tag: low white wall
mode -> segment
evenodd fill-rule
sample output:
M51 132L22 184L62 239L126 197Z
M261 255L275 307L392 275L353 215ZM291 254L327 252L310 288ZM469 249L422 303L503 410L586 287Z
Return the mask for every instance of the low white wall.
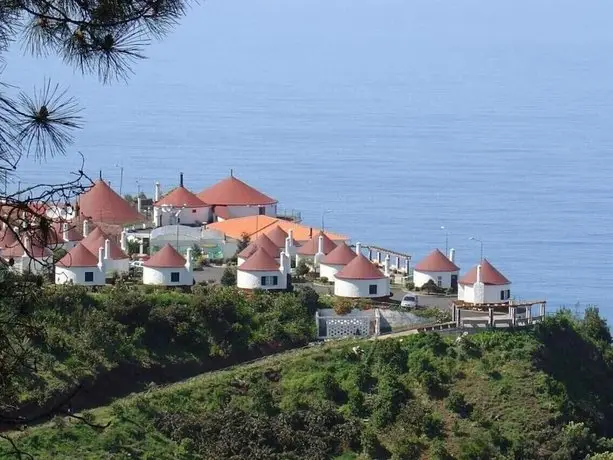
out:
M329 281L334 282L336 273L344 268L344 265L329 265L321 263L319 269L320 277L326 277Z
M179 286L183 285L190 286L192 285L194 280L193 273L189 271L184 267L178 268L167 268L143 267L143 284L154 285ZM171 273L179 272L179 282L171 282Z
M501 291L510 291L511 285L507 284L508 285L484 285L484 299L483 303L494 303L503 302L509 300L508 298L501 300ZM475 303L475 290L473 285L459 285L458 294L458 299L470 303Z
M65 284L70 283L84 285L105 285L105 273L97 268L99 267L74 267L68 268L57 266L55 268L55 284ZM85 282L85 272L93 272L93 282Z
M189 225L199 223L206 224L209 219L210 211L209 207L190 208L186 208L182 210L179 216L180 223L183 225ZM175 215L180 208L173 209L172 211L166 212L162 212L160 207L157 212L161 215L162 226L171 225L175 225L177 222Z
M271 290L286 289L287 285L286 275L283 274L279 271L244 271L239 268L237 271L237 287L243 289L247 289L251 290L256 289L262 289ZM261 286L261 276L278 276L278 285L274 286Z
M450 288L452 275L458 276L459 272L458 271L452 272L422 272L414 269L413 274L413 281L416 286L420 288L430 280L432 280L438 286L438 278L440 275L442 283L441 287L446 288Z
M360 298L371 298L384 297L390 294L389 278L384 278L373 280L345 280L337 278L334 284L334 294L341 297ZM377 285L377 294L369 294L370 285Z

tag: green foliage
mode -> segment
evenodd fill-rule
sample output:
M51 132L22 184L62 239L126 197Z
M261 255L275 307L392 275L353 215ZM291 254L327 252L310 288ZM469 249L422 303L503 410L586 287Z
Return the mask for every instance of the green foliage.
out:
M246 233L242 233L241 236L240 240L238 240L237 244L237 248L235 256L238 256L238 254L248 247L251 241L250 240L250 236Z
M299 277L303 277L307 275L310 271L310 269L305 260L306 259L301 259L298 263L295 270L295 274Z
M54 249L53 250L53 261L54 265L56 263L64 257L67 253L67 251L63 248L59 247Z
M472 411L472 406L466 402L464 395L460 392L452 391L449 395L446 401L446 407L451 411L459 415L464 418L469 416Z
M596 342L605 345L611 344L612 339L610 330L605 319L601 318L599 314L599 309L595 307L589 307L585 309L583 321L581 323L581 329L587 336Z
M127 249L128 255L130 255L139 254L140 250L140 243L136 240L128 240L127 243Z
M232 286L236 285L236 274L234 270L227 266L224 270L221 278L220 281L223 286Z

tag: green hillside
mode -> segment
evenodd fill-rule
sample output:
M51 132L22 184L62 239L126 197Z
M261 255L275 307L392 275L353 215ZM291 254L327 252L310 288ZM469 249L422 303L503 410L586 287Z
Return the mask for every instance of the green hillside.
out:
M400 339L337 342L272 357L257 363L208 374L164 388L155 388L81 415L90 425L72 418L57 418L43 426L28 428L12 436L17 447L37 458L130 459L325 459L329 458L532 459L613 459L613 438L613 360L608 329L595 310L589 310L584 321L579 322L562 312L531 331L485 332L459 338L428 334L412 335ZM0 446L8 452L12 447L5 443Z

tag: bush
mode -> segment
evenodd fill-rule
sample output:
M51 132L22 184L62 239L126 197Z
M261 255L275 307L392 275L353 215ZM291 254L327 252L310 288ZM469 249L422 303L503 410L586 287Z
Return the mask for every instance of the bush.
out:
M220 282L223 286L235 286L236 284L236 275L235 271L228 267L224 269Z
M342 298L336 298L333 304L333 308L336 314L340 315L344 315L350 313L353 309L353 303L350 299Z
M450 410L459 415L463 418L470 416L472 409L472 405L467 402L463 394L455 391L452 391L449 395L446 402L446 407Z
M320 277L319 279L321 283L325 284L329 284L327 283L329 282L327 277Z
M304 277L310 272L310 268L309 267L304 259L301 259L297 265L295 270L295 274L299 277Z

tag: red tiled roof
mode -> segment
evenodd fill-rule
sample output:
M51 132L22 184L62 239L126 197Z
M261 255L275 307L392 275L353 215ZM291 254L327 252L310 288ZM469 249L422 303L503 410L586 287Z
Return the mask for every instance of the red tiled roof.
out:
M178 186L162 197L162 198L153 204L156 206L166 206L181 207L185 205L186 207L191 208L207 207L208 205L190 191L183 186Z
M25 253L22 243L25 243L25 241L20 242L16 242L12 245L3 249L1 253L2 257L7 259L10 258L22 257ZM39 259L52 256L53 254L49 249L34 242L30 242L31 246L28 251L28 255L33 258Z
M81 243L92 253L97 254L100 247L104 247L106 238L110 240L110 250L109 259L116 260L125 259L129 258L127 254L121 250L121 248L113 241L97 226L95 229L91 231L87 237L83 239Z
M253 242L257 247L265 250L271 257L276 258L280 257L280 250L265 234L261 234L258 238L256 238Z
M319 236L323 236L323 253L326 254L330 253L337 245L326 235L320 231L319 233L313 236L313 238L303 243L303 245L297 250L297 254L311 256L317 254L319 247Z
M210 205L245 206L248 205L268 205L275 204L278 202L262 193L233 176L227 178L200 192L197 196L204 202Z
M162 249L149 258L143 265L146 267L157 268L177 268L184 267L186 263L186 259L174 249L175 248L168 243L162 247Z
M125 225L143 222L146 218L141 214L125 200L121 197L103 180L98 180L88 191L79 197L79 203L80 215L89 219L95 222L101 222L118 225Z
M355 251L353 250L343 242L340 242L332 251L322 258L321 263L328 265L346 265L354 259L357 255Z
M231 218L229 210L227 206L222 205L218 205L214 207L214 214L219 217L225 220L226 220Z
M358 255L341 270L335 275L335 278L349 280L361 280L380 279L385 278L385 275L371 262L363 255Z
M42 235L42 239L46 239L46 243L48 246L60 244L64 242L63 236L63 226L64 222L60 221L57 221L52 224L48 235ZM67 222L67 232L68 242L75 242L80 241L84 238L77 228L75 223Z
M509 280L501 273L485 258L481 263L481 274L482 282L487 285L504 285L511 284ZM477 266L475 266L459 280L459 283L465 285L473 285L477 279Z
M98 263L98 250L95 255L82 244L78 243L75 247L70 250L64 257L57 262L57 265L68 268L73 267L95 267Z
M434 249L428 256L421 260L415 265L414 270L425 272L451 272L460 271L459 267L449 260L439 249Z
M264 234L279 248L284 248L286 239L288 235L278 224Z
M254 254L249 257L245 262L238 267L238 270L245 271L278 271L280 267L278 263L261 247L259 247Z

